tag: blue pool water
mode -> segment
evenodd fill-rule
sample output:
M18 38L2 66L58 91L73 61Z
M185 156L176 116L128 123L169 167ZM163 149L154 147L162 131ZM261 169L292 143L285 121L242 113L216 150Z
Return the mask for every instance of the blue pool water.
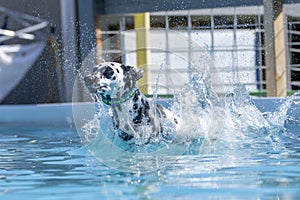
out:
M146 173L131 172L123 172L116 169L111 169L95 159L81 142L73 122L71 105L9 106L0 106L0 199L8 200L13 199L199 199L203 198L212 199L300 199L300 126L297 120L287 120L285 132L274 133L272 142L268 143L260 137L246 137L236 142L222 141L205 153L198 155L186 155L174 158L167 158L171 163L164 168ZM277 99L262 100L258 99L254 102L262 112L269 110L276 110L283 100ZM299 117L299 108L292 111L296 117ZM84 110L85 105L77 104ZM267 133L264 137L270 137Z

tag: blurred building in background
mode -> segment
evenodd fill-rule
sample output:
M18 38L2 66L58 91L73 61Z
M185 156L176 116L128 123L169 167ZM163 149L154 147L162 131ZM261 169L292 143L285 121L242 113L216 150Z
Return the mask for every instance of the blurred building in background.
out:
M188 73L188 65L179 65L171 59L168 61L168 49L174 40L172 31L180 32L190 40L199 41L206 44L206 50L213 56L214 64L221 73L226 77L224 83L230 85L232 80L237 78L254 94L262 95L266 88L265 42L264 38L265 22L263 0L214 1L210 0L201 1L193 0L188 1L168 0L151 1L147 0L30 0L24 1L16 0L1 0L0 6L16 11L36 16L50 23L47 29L46 46L40 58L35 63L20 83L1 102L5 104L20 103L37 103L68 102L72 101L73 84L78 70L82 62L95 46L99 51L105 49L112 59L118 57L120 62L128 64L136 64L135 56L125 55L133 48L131 43L126 41L134 35L134 17L136 13L150 12L150 28L161 30L152 35L150 40L165 44L166 52L150 52L153 59L160 59L165 62L169 62L170 67L183 73ZM300 89L300 46L299 42L300 28L300 0L285 0L283 7L286 40L285 42L287 90L296 90ZM188 46L177 45L171 51L193 58ZM149 69L153 82L160 70L154 67ZM170 72L163 74L166 86L169 79L174 75ZM1 12L0 25L5 19L6 15ZM105 43L106 39L114 37L109 43ZM7 29L16 29L8 24Z
M0 103L7 104L32 104L41 103L68 102L72 102L72 91L74 82L82 57L84 57L84 52L88 52L95 43L95 36L93 16L93 8L89 1L65 0L11 0L1 0L0 6L16 13L37 17L49 23L47 27L43 30L43 41L46 45L40 56L28 71L24 78L20 82ZM16 31L21 29L19 26L23 24L25 28L27 23L18 23L14 18L10 17L8 12L2 10L0 13L0 27L5 23L4 29ZM12 40L3 41L0 45L10 45L28 42L17 37ZM83 21L88 17L88 22ZM81 25L78 21L83 22ZM84 10L84 14L80 11Z

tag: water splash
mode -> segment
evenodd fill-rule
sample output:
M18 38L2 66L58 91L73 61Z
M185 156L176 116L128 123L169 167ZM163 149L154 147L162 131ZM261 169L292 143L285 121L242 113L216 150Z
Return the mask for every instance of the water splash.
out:
M166 73L167 64L163 63L154 63L160 67L155 83L150 83L150 86L153 91L152 103L160 103L167 107L176 115L182 119L181 128L177 133L172 127L165 126L174 135L167 140L163 137L159 136L152 140L151 145L145 145L144 139L146 139L153 134L145 127L140 129L141 133L136 134L144 136L139 138L135 144L130 144L127 146L120 140L116 139L111 118L112 114L108 106L103 104L100 99L94 98L96 104L93 110L95 112L92 119L88 120L83 126L79 126L83 135L82 140L87 146L91 153L101 160L107 161L106 164L115 166L117 168L125 168L115 162L121 158L124 162L128 162L130 170L136 169L142 170L134 164L140 165L150 158L146 156L153 156L147 164L155 169L165 165L166 160L163 156L171 157L180 155L184 153L189 154L207 154L217 152L224 152L225 155L236 155L236 157L241 157L241 153L247 154L256 153L266 153L266 148L270 152L278 152L284 148L284 143L287 138L294 139L300 138L292 132L290 125L295 125L299 124L299 115L297 115L292 107L299 105L299 93L287 99L277 111L264 113L260 112L253 102L246 89L242 84L233 84L230 91L224 91L226 87L222 86L222 75L214 72L218 70L211 65L209 55L202 55L200 56L195 56L199 59L187 64L189 67L188 79L183 87L179 89L167 88L161 83L161 74ZM92 70L91 68L95 63L95 57L99 60L94 52L84 63L80 71L80 81ZM174 94L174 98L162 101L158 98L162 87L170 93L168 94ZM187 59L168 52L183 63L187 63ZM176 82L176 80L170 80L170 82ZM176 75L181 76L178 71ZM169 72L171 67L167 67ZM109 159L114 158L113 162ZM112 149L111 146L117 147ZM110 60L108 56L106 60Z
M95 103L93 119L87 121L81 128L82 136L82 142L86 145L88 150L99 160L109 166L124 171L151 171L163 168L171 163L179 156L183 154L187 155L202 155L206 154L213 155L227 155L237 162L245 162L243 161L238 161L239 158L246 159L254 155L277 154L279 155L286 152L286 143L289 140L300 140L299 136L292 130L294 125L299 126L299 115L294 109L299 109L300 105L300 95L298 93L291 97L287 98L275 112L268 112L262 113L255 105L253 99L242 84L237 84L233 85L234 90L227 93L216 93L213 89L210 78L207 74L197 72L192 75L190 81L179 90L175 91L173 89L174 98L167 101L161 101L158 94L162 86L159 84L160 80L160 76L157 77L156 82L151 85L153 89L153 96L152 103L160 103L167 107L176 115L182 119L182 126L177 133L170 125L168 132L175 134L167 140L163 137L159 136L153 139L150 144L145 144L144 139L152 135L147 128L141 130L140 134L146 136L139 139L136 144L124 144L124 142L116 137L113 129L112 114L108 106L104 104L95 96ZM161 65L162 74L164 69L163 65Z
M233 92L222 96L216 94L211 88L205 74L199 73L194 73L189 83L179 91L175 95L170 108L172 112L181 117L182 121L182 126L179 133L173 135L174 140L166 141L163 137L159 137L151 141L160 148L165 147L174 142L184 144L191 146L195 145L195 140L198 145L193 151L198 153L201 152L203 140L206 141L205 145L210 144L212 149L216 144L216 140L219 143L231 143L232 146L241 145L257 146L257 140L260 144L269 145L273 148L278 144L284 134L286 121L292 119L287 116L288 111L292 104L300 104L294 100L299 99L299 93L287 99L277 112L271 113L261 113L254 104L245 87L240 84L235 84ZM92 120L82 127L83 132L87 135L85 139L90 140L96 137L97 131L101 131L116 145L123 143L119 140L115 141L113 130L107 127L112 126L112 122L109 122L112 115L107 106L103 105L100 99L96 99L96 114L93 120ZM151 145L146 151L142 145L144 140L153 135L149 130L145 127L139 135L144 135L140 139L140 144L130 150L145 153L157 150ZM153 101L155 104L158 100L159 75L155 84L153 96ZM171 127L168 131L174 133ZM99 127L106 127L101 130ZM129 147L123 147L124 150Z
M299 114L300 106L300 91L287 98L285 101L277 111L268 115L268 120L274 124L281 127L284 127L283 137L284 136L291 139L295 139L299 140L300 138L296 130L299 130L300 118Z

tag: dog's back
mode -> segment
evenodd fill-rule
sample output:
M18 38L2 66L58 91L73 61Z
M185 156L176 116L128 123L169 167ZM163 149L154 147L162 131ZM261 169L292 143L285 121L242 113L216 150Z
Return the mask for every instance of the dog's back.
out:
M116 128L121 130L121 134L126 141L133 140L138 141L142 141L147 143L152 142L158 138L167 139L170 135L170 131L176 131L180 123L180 119L176 116L169 110L160 105L153 102L148 99L138 90L137 91L133 98L124 104L112 107L114 124ZM126 137L124 137L124 132L126 133Z

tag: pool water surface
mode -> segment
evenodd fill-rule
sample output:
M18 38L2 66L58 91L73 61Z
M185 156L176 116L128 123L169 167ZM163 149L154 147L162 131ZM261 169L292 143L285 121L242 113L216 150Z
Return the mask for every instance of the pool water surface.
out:
M146 173L137 173L123 172L116 169L112 169L104 165L92 156L82 144L76 130L72 124L68 124L68 117L54 117L60 121L66 121L65 125L50 126L46 125L38 125L27 122L10 122L8 113L14 113L14 107L7 107L0 110L6 118L2 116L0 130L0 199L137 199L198 199L202 198L213 199L298 199L300 195L300 129L299 124L292 124L288 126L293 133L291 137L284 137L281 141L270 146L264 142L233 144L220 144L209 152L198 155L185 155L174 158L165 158L171 160L170 165L158 170ZM29 118L40 118L35 114L57 109L48 106L34 109L25 107L22 113L29 122ZM59 110L61 116L64 110L71 109L67 106ZM27 115L30 111L32 116ZM18 112L22 111L19 107Z

